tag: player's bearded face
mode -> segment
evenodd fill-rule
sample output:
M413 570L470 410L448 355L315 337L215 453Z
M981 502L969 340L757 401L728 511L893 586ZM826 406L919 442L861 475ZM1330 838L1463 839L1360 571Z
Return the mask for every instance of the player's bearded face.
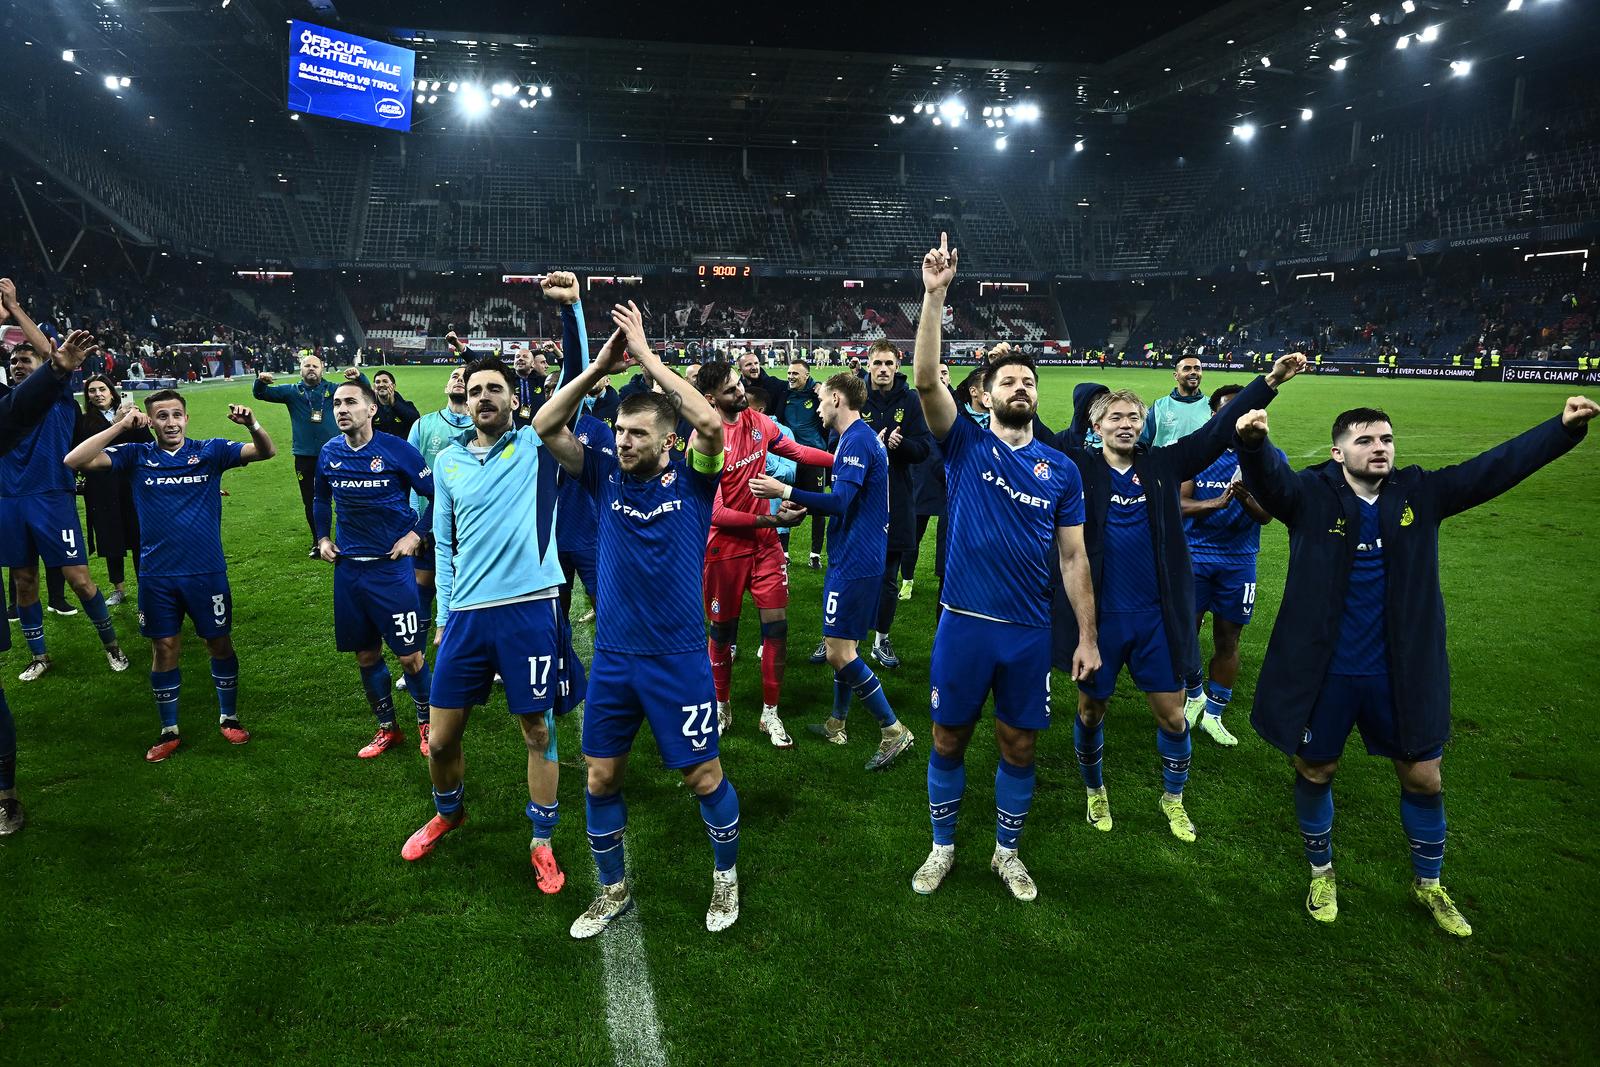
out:
M1185 390L1191 392L1198 389L1202 378L1202 370L1200 365L1197 361L1179 367L1175 374L1176 378L1180 386Z
M499 373L487 372L477 375L467 383L467 401L474 424L480 429L497 431L502 429L511 421L512 401L508 385Z
M713 397L716 405L722 414L729 417L736 416L748 407L748 399L740 375L730 375L730 379Z
M323 366L320 360L313 357L309 357L301 362L301 373L304 382L309 385L316 385L321 381L323 374Z
M522 350L517 352L514 358L514 368L518 374L525 375L532 373L534 368L534 360L531 351Z
M635 415L618 417L615 430L615 441L619 466L628 473L647 475L659 469L664 463L670 431L657 426L653 418Z
M1385 423L1354 425L1348 430L1341 444L1332 447L1331 455L1351 476L1367 479L1382 479L1392 472L1395 450L1391 425Z
M1000 374L993 382L988 394L988 405L993 417L1003 426L1014 429L1031 425L1037 410L1037 389L1030 376L1023 375L1011 376Z
M446 396L448 401L459 404L465 403L466 397L465 382L461 371L457 369L451 374L446 386Z
M1120 402L1111 405L1094 425L1094 430L1102 439L1106 447L1119 454L1131 454L1143 428L1144 418L1138 406Z
M393 381L389 378L380 376L372 382L375 393L386 402L392 400L395 390Z

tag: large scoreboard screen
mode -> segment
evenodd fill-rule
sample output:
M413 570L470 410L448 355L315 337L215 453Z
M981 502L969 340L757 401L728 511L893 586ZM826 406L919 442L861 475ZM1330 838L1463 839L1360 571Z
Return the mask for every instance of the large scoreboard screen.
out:
M415 52L411 50L296 20L292 21L288 62L288 108L293 111L405 132L410 130Z
M694 276L702 280L725 279L746 279L757 276L755 266L747 260L734 259L699 258L694 261L693 268Z

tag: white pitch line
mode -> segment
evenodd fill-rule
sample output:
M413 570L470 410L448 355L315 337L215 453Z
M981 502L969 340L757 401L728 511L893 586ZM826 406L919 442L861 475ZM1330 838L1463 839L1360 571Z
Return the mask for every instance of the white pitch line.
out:
M639 909L637 903L631 913L614 922L610 928L600 935L608 1033L617 1067L666 1067L667 1061L642 931ZM593 656L593 636L591 623L573 627L573 644L583 663L591 663ZM574 590L573 612L580 614L588 607L580 587Z

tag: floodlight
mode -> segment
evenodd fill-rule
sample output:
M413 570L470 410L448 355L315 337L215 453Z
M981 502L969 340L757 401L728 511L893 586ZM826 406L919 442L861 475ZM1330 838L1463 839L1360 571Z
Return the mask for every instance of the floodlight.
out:
M1415 4L1414 0L1402 0L1401 8L1406 14L1414 13L1415 9Z
M958 97L952 97L942 102L939 106L939 113L946 118L955 118L961 115L965 110L963 105Z
M1347 59L1342 56L1329 65L1333 71L1342 71L1346 69L1347 65Z
M1017 106L1016 111L1016 117L1022 121L1037 121L1040 117L1041 112L1039 106L1033 103L1024 103Z
M548 85L543 85L540 90L541 93L544 98L550 98L552 95L552 88Z
M1252 124L1247 123L1234 126L1232 131L1234 136L1243 142L1249 142L1254 136L1257 128Z
M1303 108L1300 113L1300 118L1302 122L1307 122L1311 120L1313 116L1313 111L1309 108Z
M995 149L999 151L1005 151L1008 145L1008 138L1003 135L996 138L994 145Z
M1520 10L1522 6L1522 0L1508 0L1506 10L1510 12L1515 12Z
M469 84L461 88L460 99L461 111L468 117L480 117L488 110L489 104L481 87L473 84Z
M1074 152L1080 152L1084 151L1084 141L1076 141L1073 147Z
M75 61L75 52L70 49L62 51L61 57L64 62L71 63Z
M104 84L107 89L113 91L117 90L120 84L117 76L113 75L108 75L104 77Z
M1378 13L1374 13L1369 16L1369 20L1372 25L1376 26L1381 23L1381 17Z
M1450 62L1450 68L1454 76L1464 76L1470 73L1472 66L1472 62L1465 60L1458 60Z
M1396 40L1395 48L1398 50L1404 50L1408 48L1410 40L1410 35L1403 35Z
M1437 39L1439 31L1439 25L1430 25L1422 30L1417 36L1419 41L1423 43L1431 43Z
M1271 61L1270 56L1263 55L1260 59L1260 63L1263 68L1271 68Z
M453 81L448 84L447 89L449 93L456 93L459 87L457 82Z
M1334 32L1337 39L1343 40L1347 37L1347 33L1341 26L1340 28L1336 28Z

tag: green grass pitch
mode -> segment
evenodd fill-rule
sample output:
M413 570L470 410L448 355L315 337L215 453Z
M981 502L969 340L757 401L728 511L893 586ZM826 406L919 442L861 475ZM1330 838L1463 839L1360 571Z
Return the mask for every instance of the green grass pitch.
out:
M1056 676L1058 725L1039 741L1039 790L1022 842L1041 897L1016 904L991 874L993 739L981 728L972 749L956 869L936 896L916 897L908 879L927 851L928 660L933 631L932 537L893 634L906 666L881 675L894 706L919 736L914 753L881 775L861 771L874 732L858 707L850 748L821 745L802 730L830 706L831 674L804 661L819 632L820 573L794 568L785 710L798 747L776 752L758 732L755 612L747 609L724 766L742 796L742 919L720 937L703 931L711 858L694 802L675 774L661 770L645 730L628 780L629 853L667 1063L919 1063L1594 1062L1600 1051L1593 999L1600 940L1587 916L1596 883L1597 652L1594 531L1600 520L1600 455L1591 441L1509 494L1446 525L1440 538L1454 675L1455 736L1444 763L1451 832L1444 879L1477 931L1466 943L1447 939L1406 896L1410 873L1392 769L1352 744L1336 787L1341 916L1331 929L1310 922L1287 763L1249 731L1244 710L1281 592L1287 544L1281 526L1264 530L1257 621L1246 630L1230 752L1197 735L1188 803L1200 840L1185 846L1169 836L1156 807L1160 779L1151 714L1124 679L1107 718L1106 772L1117 828L1103 835L1086 826L1068 719L1071 683ZM431 814L426 769L413 744L371 762L354 756L373 729L352 658L333 651L330 568L308 561L283 407L258 406L283 455L228 476L223 529L234 593L242 714L255 739L237 750L218 738L204 646L190 634L183 657L185 750L161 766L141 760L157 726L132 602L114 613L134 669L112 676L86 619L46 617L55 670L34 685L13 680L26 659L18 631L4 669L20 732L19 785L32 822L0 847L0 1063L103 1062L614 1062L599 944L570 941L566 928L593 894L575 716L561 722L563 818L554 841L570 884L554 899L536 892L527 860L523 744L499 697L467 729L469 825L419 865L400 860L401 842ZM1439 466L1470 455L1560 411L1564 387L1306 378L1292 382L1270 412L1275 439L1300 466L1324 456L1333 413L1358 403L1384 406L1395 419L1400 462ZM243 434L223 420L226 401L250 403L245 383L191 390L194 436ZM1079 370L1043 372L1043 417L1062 426ZM440 404L443 369L401 369L402 391L427 410ZM1131 370L1097 376L1153 397L1171 386L1166 374Z

